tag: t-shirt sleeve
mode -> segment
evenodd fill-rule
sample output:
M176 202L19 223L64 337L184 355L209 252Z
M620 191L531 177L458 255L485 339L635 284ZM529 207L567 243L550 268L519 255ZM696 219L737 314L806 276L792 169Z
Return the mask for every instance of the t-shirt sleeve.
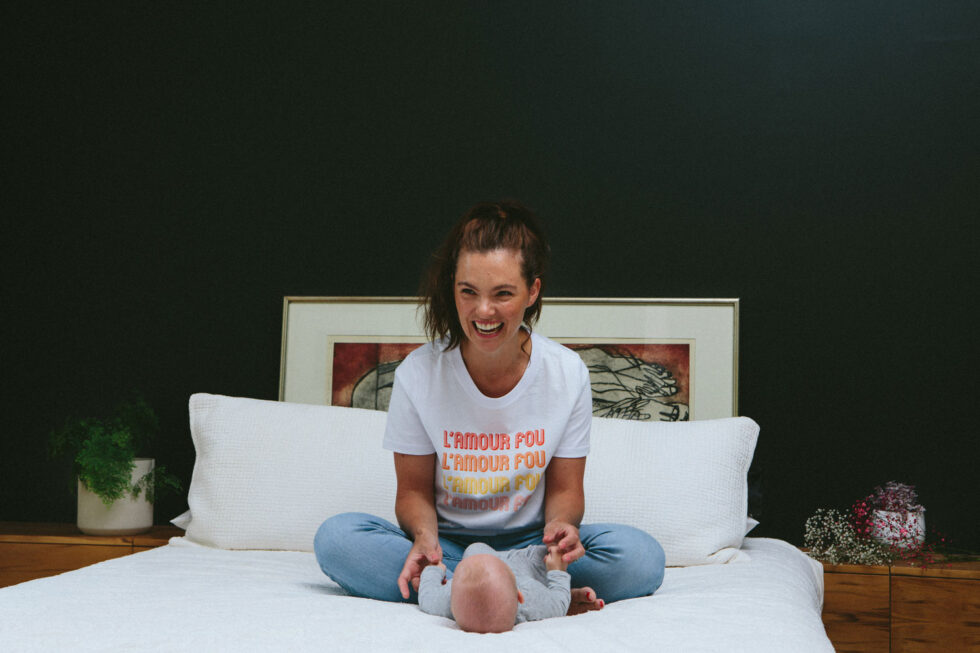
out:
M560 442L553 456L565 458L580 458L588 455L590 448L590 435L592 419L592 392L588 371L583 362L579 358L577 369L578 376L577 391L577 396L572 408L570 416Z
M451 582L442 583L445 577L443 570L439 567L430 565L424 568L421 575L418 593L418 602L420 609L429 614L452 618L451 605Z
M432 443L426 432L417 408L406 388L411 387L412 381L412 361L406 360L396 369L383 442L383 447L394 452L412 455L424 455L436 453Z

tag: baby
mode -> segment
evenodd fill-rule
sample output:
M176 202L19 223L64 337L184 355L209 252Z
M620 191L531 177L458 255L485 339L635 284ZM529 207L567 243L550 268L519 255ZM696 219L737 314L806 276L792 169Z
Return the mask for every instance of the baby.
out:
M475 543L467 547L451 579L445 580L446 568L443 564L423 568L418 591L419 607L427 613L454 618L463 631L481 633L493 633L511 630L516 623L566 615L570 601L570 577L566 570L567 566L557 548L540 545L500 552L483 543Z

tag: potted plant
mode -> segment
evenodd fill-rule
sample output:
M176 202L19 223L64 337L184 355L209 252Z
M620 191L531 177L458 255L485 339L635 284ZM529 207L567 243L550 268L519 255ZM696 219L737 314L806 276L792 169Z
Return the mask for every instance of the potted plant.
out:
M153 502L158 491L181 491L180 481L163 467L155 467L153 458L137 458L153 440L160 428L155 412L141 397L131 401L119 404L111 415L105 418L72 418L50 434L49 449L53 456L71 455L77 480L78 506L78 528L85 533L95 535L128 535L148 531L153 525Z
M882 486L877 486L865 502L873 509L870 522L871 536L876 540L900 551L919 549L925 541L925 528L924 507L919 504L917 494L913 486L891 481Z

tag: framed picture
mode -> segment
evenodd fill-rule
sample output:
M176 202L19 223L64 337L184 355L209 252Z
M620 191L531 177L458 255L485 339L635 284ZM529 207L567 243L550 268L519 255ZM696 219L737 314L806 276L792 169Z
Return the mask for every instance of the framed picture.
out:
M592 383L594 415L629 419L675 421L730 417L738 414L738 299L618 299L559 298L546 300L535 331L576 350L588 367ZM415 298L392 298L294 297L284 297L282 346L279 399L292 402L350 406L386 410L396 367L413 349L426 342L421 323L421 312Z

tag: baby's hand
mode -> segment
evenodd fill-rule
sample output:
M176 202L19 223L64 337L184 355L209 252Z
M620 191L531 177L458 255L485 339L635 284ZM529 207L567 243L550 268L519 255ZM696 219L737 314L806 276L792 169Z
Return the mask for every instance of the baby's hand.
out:
M548 571L556 570L563 571L567 571L567 563L564 561L563 556L558 546L549 546L545 561L546 567Z

